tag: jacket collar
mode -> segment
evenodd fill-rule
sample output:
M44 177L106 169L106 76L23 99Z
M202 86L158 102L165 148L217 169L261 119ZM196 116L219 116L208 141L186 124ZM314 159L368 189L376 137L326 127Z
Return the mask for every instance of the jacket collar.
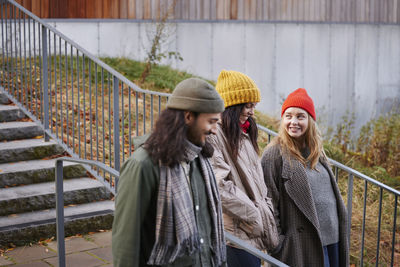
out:
M311 189L308 180L305 168L302 163L296 160L292 159L282 156L283 165L282 168L282 176L285 189L289 196L300 210L315 227L317 229L319 229L319 224L316 210L312 195Z

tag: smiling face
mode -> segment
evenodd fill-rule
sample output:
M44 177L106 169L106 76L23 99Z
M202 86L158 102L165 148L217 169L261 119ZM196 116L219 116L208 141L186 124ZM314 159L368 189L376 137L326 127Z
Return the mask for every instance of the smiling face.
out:
M254 111L257 103L249 102L251 103L246 103L243 107L240 114L239 120L241 124L244 124L248 119L250 117L254 115Z
M295 107L291 107L286 109L282 117L282 122L285 129L289 135L290 136L300 141L304 136L304 135L308 128L309 120L308 112L300 108Z
M188 140L194 144L198 146L204 146L207 136L211 134L216 134L217 127L217 123L220 118L220 113L200 113L196 116L193 112L185 111L185 121L188 126Z

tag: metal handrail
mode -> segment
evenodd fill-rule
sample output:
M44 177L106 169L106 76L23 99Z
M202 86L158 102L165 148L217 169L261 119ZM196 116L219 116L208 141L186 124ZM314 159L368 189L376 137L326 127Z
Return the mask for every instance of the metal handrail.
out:
M75 158L89 158L105 165L101 167L95 164L88 164L97 168L92 174L110 190L114 193L118 181L104 176L104 172L117 178L112 172L105 170L105 166L118 171L125 154L132 154L129 146L129 153L124 152L124 137L132 135L131 129L136 126L136 136L146 132L146 119L151 121L152 128L154 115L153 97L158 97L158 114L161 110L161 97L168 98L169 94L143 90L60 32L12 0L0 0L0 5L2 40L2 61L8 63L1 66L3 82L8 96L33 120L39 123L43 129L46 140L50 137L57 141L70 154ZM391 264L393 265L394 249L396 234L397 203L400 192L372 178L342 164L334 160L330 159L336 175L340 169L348 174L347 201L347 206L349 218L348 229L351 230L352 208L354 178L360 178L364 183L364 208L362 228L362 243L360 252L361 266L363 261L364 245L364 237L368 183L380 188L378 223L376 250L377 266L379 261L382 202L387 201L383 197L384 191L394 195L393 229L392 233ZM89 143L91 147L97 140L97 158L99 154L99 139L102 138L103 150L108 147L107 157L103 154L103 162L94 158L91 149L87 157L86 139L84 143L84 155L81 155L82 144L80 128L83 128L86 136L86 109L78 106L87 104L84 94L80 99L78 93L92 90L92 86L96 88L95 121L95 131L99 132L98 122L103 118L102 133L93 133L90 127ZM78 94L78 102L74 104L72 97L72 104L68 102L68 89L70 85L71 95ZM264 127L259 125L259 130L267 133L269 142L276 133ZM57 74L57 69L60 76L65 75L65 92L55 79L64 82ZM104 122L104 107L108 107L108 122ZM64 56L66 74L61 70L61 60ZM91 63L96 70L94 83L91 74ZM67 94L65 102L58 103L64 98L56 96L59 93ZM33 57L33 68L26 66L27 54L31 65ZM143 131L139 131L139 119L143 124ZM88 123L94 124L91 111ZM124 132L124 124L129 124L128 132ZM77 65L75 70L74 53L75 48ZM124 102L124 93L128 94L128 101ZM110 96L105 104L104 94ZM92 109L92 98L89 98L90 110ZM78 63L84 64L87 60L89 66L82 66ZM87 86L84 79L91 79ZM81 120L80 112L83 112L83 123ZM65 119L67 125L64 129L63 123ZM102 69L99 75L96 68ZM78 145L78 154L74 145ZM22 61L26 62L23 70ZM104 171L102 178L99 171ZM78 134L74 135L76 126ZM25 35L25 27L29 29ZM55 75L50 72L55 69ZM107 126L109 132L104 132ZM84 57L81 62L79 56ZM59 63L55 60L59 56ZM23 38L20 37L23 29ZM124 108L127 103L129 108ZM68 141L70 136L73 141ZM66 137L66 143L62 137ZM98 85L97 79L101 80ZM70 110L68 105L73 106ZM134 119L130 118L133 113ZM139 94L143 94L141 99ZM150 101L146 96L150 96ZM108 135L108 140L104 137Z
M384 184L364 174L360 173L360 172L349 167L339 162L328 157L329 163L334 166L339 168L348 173L361 178L369 182L386 190L389 192L394 194L400 196L400 191L399 191ZM278 133L261 125L257 124L258 128L262 131L268 134L268 136L278 136Z
M65 254L64 221L64 211L63 188L63 162L66 161L78 163L95 166L98 168L110 173L117 178L119 176L119 172L100 162L93 161L89 160L79 159L68 157L64 157L60 158L57 158L55 163L56 171L56 208L57 236L58 265L58 267L66 267ZM225 231L226 240L230 242L240 248L243 249L262 260L274 266L283 267L287 267L289 266L279 261L271 256L248 244L244 241L236 237Z
M88 51L84 48L79 45L74 41L43 20L13 0L5 0L11 3L39 23L44 26L76 48L83 52L86 56L120 80L136 90L141 93L151 94L155 95L168 97L169 94L165 93L152 91L143 89L139 87L131 81L111 67L93 55Z

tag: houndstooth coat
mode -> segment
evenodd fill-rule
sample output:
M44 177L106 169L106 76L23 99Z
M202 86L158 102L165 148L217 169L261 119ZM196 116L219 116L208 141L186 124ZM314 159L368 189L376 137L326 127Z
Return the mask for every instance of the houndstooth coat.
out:
M288 158L281 153L280 145L276 144L267 148L263 154L262 161L265 182L268 188L268 193L271 198L274 205L274 213L280 237L280 242L278 246L272 253L273 256L291 266L296 267L309 267L313 266L318 267L324 266L324 259L323 248L319 228L319 224L310 186L307 178L305 168L302 163L296 160ZM333 190L337 200L337 205L339 221L339 244L340 266L349 266L349 257L347 233L347 213L336 182L333 174L326 161L320 159L321 163L329 172Z

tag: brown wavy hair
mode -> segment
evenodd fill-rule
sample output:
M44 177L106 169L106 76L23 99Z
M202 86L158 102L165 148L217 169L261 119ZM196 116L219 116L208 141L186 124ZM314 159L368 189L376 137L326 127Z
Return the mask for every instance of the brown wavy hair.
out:
M321 134L315 121L308 113L308 127L304 135L304 139L305 145L309 150L310 153L307 158L304 158L301 152L302 148L302 144L288 134L281 120L278 137L274 139L273 144L278 143L283 150L283 152L288 154L292 157L299 160L305 167L309 161L311 169L315 169L319 159L322 158L326 160L326 156L323 149Z
M186 111L166 108L160 115L156 123L153 131L149 137L145 142L143 146L148 152L154 163L161 162L163 165L172 167L177 164L185 160L185 144L184 140L187 140L187 133L189 128L185 122L184 113ZM211 157L214 151L211 145L206 142L201 152L204 157ZM197 120L198 113L192 112Z
M230 146L232 155L234 159L237 159L238 153L240 146L240 139L242 132L242 130L239 124L240 122L239 118L242 111L246 103L236 105L227 107L221 116L222 122L222 129L227 139ZM257 125L255 121L251 116L248 119L250 126L248 130L248 134L251 142L256 152L259 153L259 147L257 142L258 134L258 129Z

